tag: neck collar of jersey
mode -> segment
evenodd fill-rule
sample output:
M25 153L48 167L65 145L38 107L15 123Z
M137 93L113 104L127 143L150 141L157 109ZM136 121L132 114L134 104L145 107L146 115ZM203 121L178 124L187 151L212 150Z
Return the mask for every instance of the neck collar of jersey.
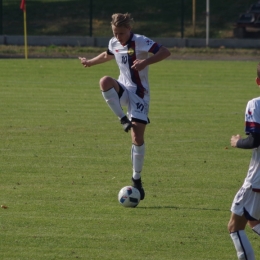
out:
M131 31L130 36L128 40L125 45L128 45L131 41L133 37L133 31L132 33Z

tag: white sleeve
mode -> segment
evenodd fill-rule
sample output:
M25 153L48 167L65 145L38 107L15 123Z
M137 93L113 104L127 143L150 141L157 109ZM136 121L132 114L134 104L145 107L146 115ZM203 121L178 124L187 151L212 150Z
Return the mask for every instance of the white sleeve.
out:
M137 38L137 42L139 46L138 46L141 51L143 51L148 52L155 43L154 41L145 36L141 36Z

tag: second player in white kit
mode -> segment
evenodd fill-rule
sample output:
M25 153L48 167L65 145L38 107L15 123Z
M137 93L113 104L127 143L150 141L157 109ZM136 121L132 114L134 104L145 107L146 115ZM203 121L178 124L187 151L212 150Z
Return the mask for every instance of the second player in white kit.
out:
M254 232L260 235L260 97L250 100L247 104L245 114L245 133L247 134L247 138L243 138L239 135L235 135L231 137L231 146L244 149L252 149L252 154L247 175L242 186L235 196L231 208L231 216L228 224L228 228L236 250L238 259L245 260L255 260L255 254L250 242L245 232L245 228L247 224L251 227ZM257 65L257 77L256 82L260 87L260 64Z

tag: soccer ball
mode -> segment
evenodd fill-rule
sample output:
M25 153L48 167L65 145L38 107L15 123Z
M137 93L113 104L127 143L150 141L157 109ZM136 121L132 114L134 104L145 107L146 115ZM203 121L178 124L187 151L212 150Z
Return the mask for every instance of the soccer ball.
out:
M131 186L125 186L119 191L118 196L118 200L121 205L125 207L135 207L139 204L140 200L140 194L139 190Z

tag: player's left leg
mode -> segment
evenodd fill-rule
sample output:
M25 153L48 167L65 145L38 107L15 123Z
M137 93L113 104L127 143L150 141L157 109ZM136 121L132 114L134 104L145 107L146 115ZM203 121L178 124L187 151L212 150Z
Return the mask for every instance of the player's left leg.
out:
M128 99L127 105L128 109L128 115L132 122L131 135L132 142L131 155L133 171L132 178L133 186L139 190L141 196L141 200L144 200L145 194L142 184L141 177L141 173L143 166L144 162L145 150L144 133L145 133L146 126L149 122L148 114L149 112L149 99L146 97L142 98L132 92L128 91L127 95Z
M141 176L141 172L143 167L144 161L145 150L144 135L146 124L138 122L133 122L133 126L131 130L132 143L131 156L133 169L133 173L132 178L134 188L135 186L139 191L141 196L141 200L143 200L145 196L145 194L144 190L142 186Z
M234 244L237 254L238 259L243 260L255 260L254 252L250 242L244 230L248 220L246 219L244 215L240 216L232 212L230 220L228 224L228 229L230 233L230 236Z

